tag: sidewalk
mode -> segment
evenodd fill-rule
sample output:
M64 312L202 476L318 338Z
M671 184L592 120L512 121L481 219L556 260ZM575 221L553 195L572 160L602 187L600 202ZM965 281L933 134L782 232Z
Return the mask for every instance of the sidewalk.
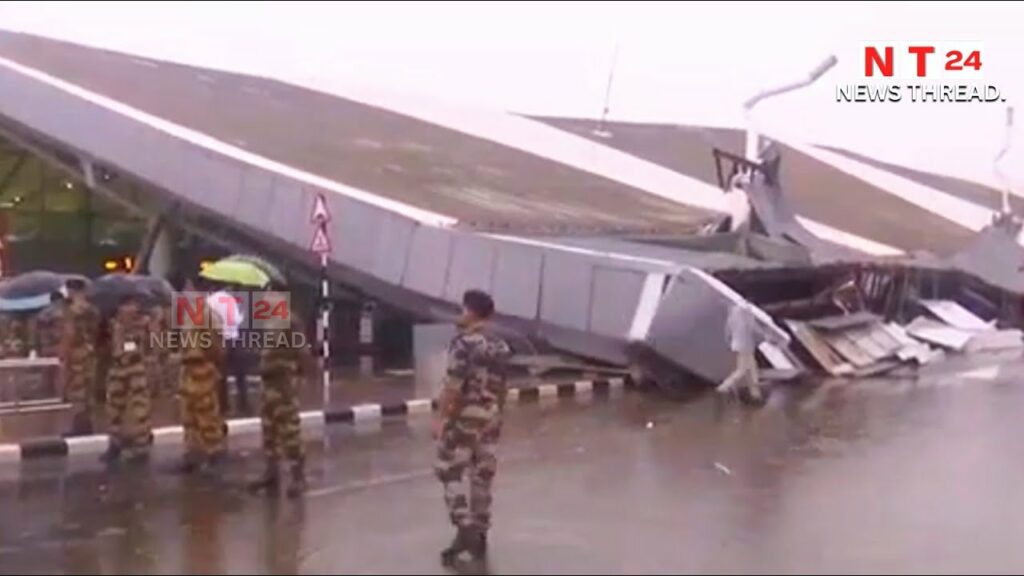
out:
M411 370L382 370L370 376L361 376L358 367L344 367L332 373L331 400L325 411L337 412L357 405L372 404L391 406L413 400L432 399L435 390L417 385ZM70 428L70 415L67 409L0 415L0 444L15 443L29 439L58 436ZM153 419L154 428L177 425L180 419L177 398L170 392L163 390L154 402ZM249 376L249 394L252 411L246 416L237 411L234 383L228 383L232 396L232 409L228 414L229 419L250 416L258 417L260 409L259 378ZM302 411L323 410L323 389L319 382L309 381L300 394ZM571 376L536 378L523 376L510 379L509 384L511 388L529 388L544 384L556 384L575 381ZM95 433L104 434L106 418L101 405L94 415Z

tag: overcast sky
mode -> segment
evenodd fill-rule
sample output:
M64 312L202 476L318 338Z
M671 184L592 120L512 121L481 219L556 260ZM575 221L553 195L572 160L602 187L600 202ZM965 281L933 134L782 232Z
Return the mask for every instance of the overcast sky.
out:
M890 161L995 184L991 159L1002 143L1004 104L920 103L851 104L834 102L836 83L857 81L857 44L869 41L982 41L984 81L999 86L1010 103L1024 106L1024 5L1006 2L864 3L747 3L728 4L616 2L600 3L234 3L0 2L0 26L166 59L318 84L343 94L347 86L380 88L467 105L519 112L593 117L600 114L608 72L617 45L618 57L611 103L611 118L716 125L741 125L740 103L761 88L798 78L832 52L841 63L812 88L768 102L758 110L757 119L767 130L776 125L807 141L844 146ZM1024 127L1017 128L1019 145L1007 163L1024 193Z

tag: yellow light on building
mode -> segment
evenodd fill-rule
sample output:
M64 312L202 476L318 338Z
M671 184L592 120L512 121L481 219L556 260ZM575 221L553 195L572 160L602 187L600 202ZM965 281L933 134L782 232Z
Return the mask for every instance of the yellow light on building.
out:
M108 271L113 271L117 269L120 263L116 260L106 260L104 263L104 269Z

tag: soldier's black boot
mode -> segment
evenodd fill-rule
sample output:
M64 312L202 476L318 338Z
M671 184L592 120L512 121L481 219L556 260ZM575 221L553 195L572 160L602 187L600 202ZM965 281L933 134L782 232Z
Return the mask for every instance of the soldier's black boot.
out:
M453 567L459 555L463 552L470 551L473 545L474 537L469 529L460 527L457 532L451 544L441 552L441 562L444 567Z
M62 436L67 437L75 437L91 435L93 433L93 429L90 416L88 413L79 413L74 415L71 427L69 431Z
M292 465L292 480L286 492L287 497L293 499L300 497L306 490L307 486L305 472L304 460L300 459Z
M261 477L249 484L249 490L253 492L270 491L277 491L280 487L280 476L277 460L268 460L265 471Z
M194 452L187 452L183 458L178 470L182 474L189 475L195 473L200 468L201 464L200 456Z
M475 560L482 560L486 558L488 545L487 538L487 530L478 530L473 534L470 548L468 551Z
M106 464L111 465L115 464L120 461L122 452L121 447L111 444L105 452L100 457L100 461Z

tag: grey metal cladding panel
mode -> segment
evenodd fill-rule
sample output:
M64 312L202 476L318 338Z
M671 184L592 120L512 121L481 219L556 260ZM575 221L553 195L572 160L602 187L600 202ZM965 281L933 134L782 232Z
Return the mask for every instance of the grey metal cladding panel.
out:
M272 174L262 169L249 167L244 170L242 180L242 189L236 214L237 218L246 224L257 229L266 230L269 226L269 219L272 215L270 210L273 199L274 178Z
M553 250L547 250L544 255L544 264L541 301L541 319L563 327L583 330L587 330L590 305L592 271L594 263L593 259L583 255Z
M211 190L211 207L217 212L226 216L234 218L236 214L241 193L243 174L245 167L242 163L235 160L212 152L213 170L209 175Z
M495 241L488 238L469 234L457 233L453 235L452 250L447 281L444 296L449 302L459 303L464 292L470 289L480 289L489 293L493 290L491 285L495 258Z
M612 337L623 337L628 336L647 274L640 272L594 266L593 292L590 313L590 330L599 334Z
M719 381L727 375L734 365L735 359L730 351L725 334L725 326L729 302L727 298L715 290L704 281L692 275L679 274L660 303L646 341L661 354L694 373L711 381Z
M439 298L443 297L451 248L452 235L450 231L426 226L420 226L414 231L411 248L402 283L404 287L432 297Z
M211 152L200 148L191 148L186 146L183 150L184 160L189 168L186 173L186 184L185 189L177 191L179 194L205 208L216 211L216 181L212 175L216 169L216 164Z
M94 120L94 125L90 130L91 144L81 147L101 161L113 167L132 172L131 165L133 158L138 152L139 142L143 138L142 131L152 129L132 120L110 111L97 107L92 111L96 114L90 117ZM186 177L184 173L180 177Z
M522 318L535 319L538 312L538 302L540 295L541 276L543 261L543 250L539 247L508 242L498 244L497 248L492 293L498 313Z
M304 247L309 247L312 237L312 230L308 221L307 204L304 200L306 193L303 186L299 183L287 177L276 177L274 181L273 200L270 207L270 231L279 238L293 244Z
M190 173L197 169L191 162L196 153L189 150L192 146L156 129L145 126L135 134L134 149L127 158L126 163L130 171L163 188L187 197L189 193ZM206 171L199 175L206 175Z
M32 106L28 103L39 101L35 96L40 90L38 83L28 82L21 74L0 66L0 114L14 119L31 126L35 127L38 118L45 115L46 111L40 106Z
M334 192L324 193L332 219L328 227L332 242L333 258L341 263L361 271L368 273L372 270L383 227L385 214L376 208L358 202ZM307 211L310 215L316 198L314 191L314 201L309 204Z
M377 246L377 250L373 264L372 274L377 277L391 284L400 284L411 248L414 232L418 225L413 221L397 214L387 214Z
M90 114L92 105L64 93L56 89L4 69L0 73L0 78L4 78L0 86L0 114L4 114L38 131L80 147L87 147L90 133L87 129L87 122L82 119Z

